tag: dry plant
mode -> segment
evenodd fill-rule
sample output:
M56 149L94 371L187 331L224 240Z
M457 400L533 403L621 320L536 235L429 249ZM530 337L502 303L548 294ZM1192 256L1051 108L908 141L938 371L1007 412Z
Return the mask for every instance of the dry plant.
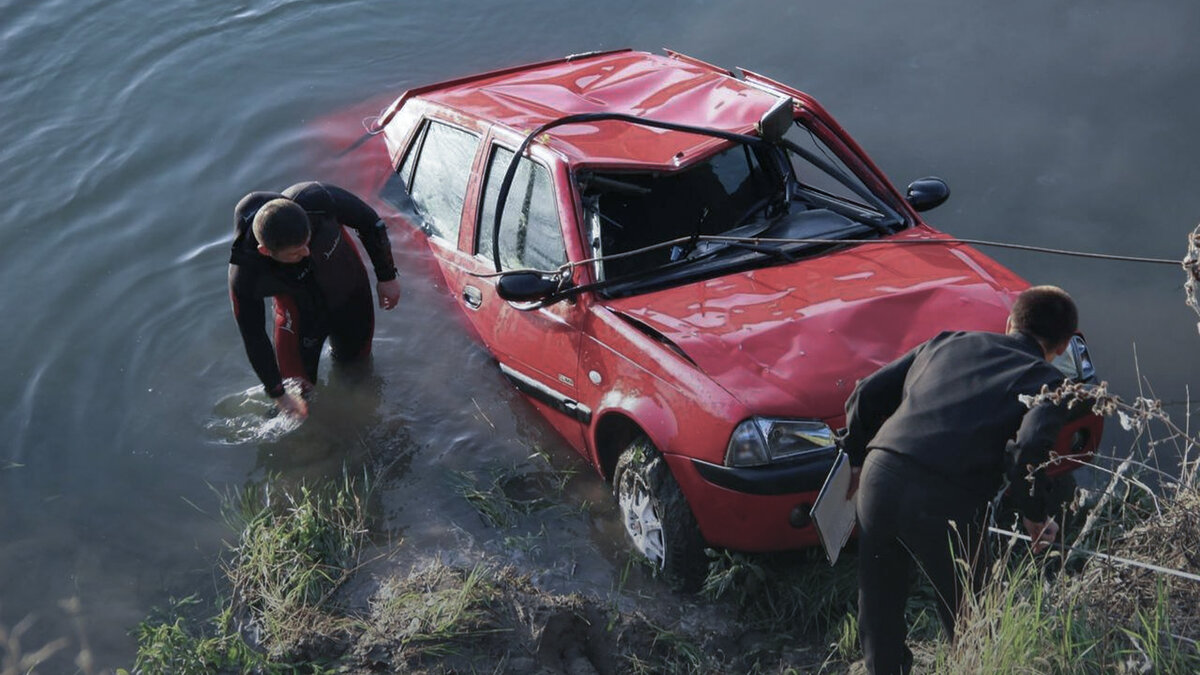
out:
M1130 402L1111 392L1107 384L1067 383L1023 399L1029 406L1050 403L1071 407L1086 406L1094 413L1118 420L1122 428L1136 435L1128 453L1124 457L1096 456L1092 464L1109 478L1091 505L1086 520L1064 552L1070 570L1073 562L1081 566L1076 575L1059 579L1045 603L1032 604L1054 606L1054 631L1063 637L1058 643L1076 647L1087 642L1091 668L1116 668L1125 672L1194 672L1200 665L1200 520L1200 439L1189 434L1190 413L1182 428L1173 421L1158 399L1140 395ZM1071 632L1071 625L1090 624L1089 630ZM1051 455L1048 464L1074 459ZM1075 619L1061 624L1063 615Z

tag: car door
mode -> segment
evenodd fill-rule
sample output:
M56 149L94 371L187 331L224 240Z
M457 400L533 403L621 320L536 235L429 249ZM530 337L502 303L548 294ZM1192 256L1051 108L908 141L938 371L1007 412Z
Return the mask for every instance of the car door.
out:
M590 422L591 411L579 402L578 386L580 305L573 301L562 301L546 307L528 309L501 299L496 292L497 277L484 276L495 272L492 256L494 219L500 184L513 156L512 149L492 138L481 158L483 172L474 217L469 225L464 223L463 250L472 254L464 264L460 300L506 377L544 412L550 422L577 448L583 449L583 426ZM554 270L568 260L562 223L572 222L569 202L557 187L554 169L560 169L552 159L535 150L534 157L521 158L505 204L499 239L502 269L535 269Z
M427 235L427 241L443 277L454 291L461 282L463 261L471 257L460 249L462 223L469 218L467 205L472 204L477 181L473 181L482 134L477 131L434 118L422 120L397 171L390 176L380 192L380 198L398 211L401 216Z

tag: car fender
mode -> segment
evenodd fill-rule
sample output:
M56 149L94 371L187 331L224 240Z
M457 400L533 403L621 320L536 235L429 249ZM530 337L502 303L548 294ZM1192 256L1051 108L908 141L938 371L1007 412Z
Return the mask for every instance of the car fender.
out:
M744 405L684 356L647 334L633 322L602 306L594 305L587 315L580 363L581 397L594 413L586 435L592 462L609 479L617 457L634 433L641 432L648 436L658 450L666 455L681 454L712 462L722 462L730 429L749 414Z

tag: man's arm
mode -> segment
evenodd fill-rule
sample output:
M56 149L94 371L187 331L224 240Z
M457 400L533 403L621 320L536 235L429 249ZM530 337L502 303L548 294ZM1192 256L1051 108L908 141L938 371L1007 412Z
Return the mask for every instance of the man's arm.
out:
M230 264L229 269L229 288L233 312L250 364L262 383L267 394L272 398L280 398L285 392L273 347L265 329L266 317L263 300L247 290L253 284L247 273L238 265Z
M859 382L846 402L846 414L847 432L841 443L843 449L847 452L851 466L861 467L866 458L867 446L883 424L898 408L902 398L904 381L916 355L925 345L920 345L903 356L884 366Z
M397 276L386 226L375 210L355 195L348 191L333 185L321 184L334 203L334 217L340 223L356 231L373 265L377 280L382 283L394 280Z
M302 200L306 208L319 204L319 208L328 212L330 216L340 224L355 229L371 262L376 276L379 307L392 310L397 304L401 293L386 226L375 210L351 192L331 184L313 182L296 184L284 191L284 195L298 201Z
M1015 442L1012 447L1008 473L1008 478L1012 488L1012 497L1018 510L1024 518L1034 523L1041 523L1046 520L1048 513L1047 505L1052 485L1050 480L1045 474L1045 464L1049 458L1049 453L1066 421L1068 413L1066 407L1044 403L1034 407L1026 413L1018 430Z

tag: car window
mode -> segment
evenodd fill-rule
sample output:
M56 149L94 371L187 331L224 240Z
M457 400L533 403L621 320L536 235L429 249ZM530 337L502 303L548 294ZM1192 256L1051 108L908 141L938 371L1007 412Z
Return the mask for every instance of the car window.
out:
M519 163L505 203L500 233L500 255L502 267L506 269L526 268L553 269L567 261L550 172L542 165L522 157ZM491 259L495 213L500 187L513 156L512 151L496 147L489 162L485 192L478 229L476 253Z
M453 242L457 240L464 201L472 164L479 142L478 136L441 123L430 121L402 164L398 172L390 178L380 196L398 208L414 214L427 232Z
M878 214L878 210L865 204L863 198L849 186L815 165L793 152L788 152L796 178L802 189L832 196L845 203L872 214ZM797 123L785 134L786 138L815 156L822 158L841 172L844 178L861 190L867 190L866 186L845 165L815 134L802 125Z

